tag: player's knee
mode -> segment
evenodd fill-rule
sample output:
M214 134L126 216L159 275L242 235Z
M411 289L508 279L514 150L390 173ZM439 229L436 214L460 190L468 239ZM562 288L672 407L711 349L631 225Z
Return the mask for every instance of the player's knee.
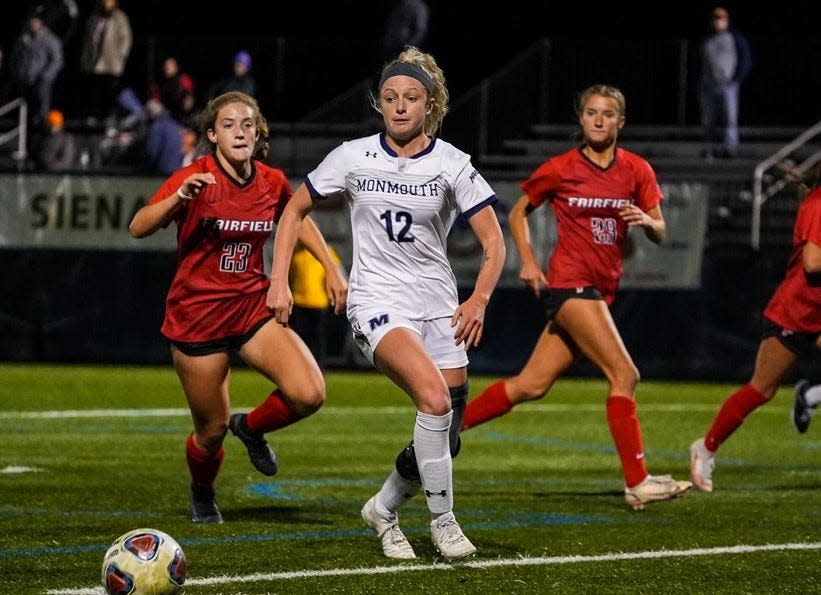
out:
M296 413L302 417L306 417L314 413L321 408L325 400L326 394L324 382L314 382L314 383L303 385L294 393L288 394L288 398L290 406Z
M640 380L640 374L638 368L631 362L629 362L618 368L610 379L610 383L613 391L618 394L633 394Z

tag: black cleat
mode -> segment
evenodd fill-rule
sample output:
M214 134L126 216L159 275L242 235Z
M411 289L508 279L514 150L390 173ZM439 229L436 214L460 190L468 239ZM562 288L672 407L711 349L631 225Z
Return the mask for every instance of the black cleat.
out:
M794 401L792 413L792 417L793 425L799 433L805 433L809 426L815 408L808 405L806 398L806 391L811 386L808 380L804 379L796 383L794 391Z
M223 520L222 516L217 506L214 489L208 486L191 486L190 491L190 498L192 521L198 524L222 524Z
M239 413L231 415L229 422L229 427L231 431L246 447L252 465L261 473L268 476L276 475L278 468L276 456L274 452L270 447L262 434L257 434L249 431L247 427L247 414L242 414Z

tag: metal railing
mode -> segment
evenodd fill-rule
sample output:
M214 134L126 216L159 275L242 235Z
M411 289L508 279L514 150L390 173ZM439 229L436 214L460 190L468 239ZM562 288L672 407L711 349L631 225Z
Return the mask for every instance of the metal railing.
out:
M764 187L765 174L775 166L783 162L783 160L821 134L821 121L819 121L759 164L754 168L752 207L751 234L751 247L755 250L759 250L761 241L761 216L764 203L783 189L790 181L789 176L783 176ZM806 158L792 169L793 174L802 175L821 160L821 148Z
M27 133L28 109L26 101L21 97L11 101L0 107L0 118L14 110L19 108L17 125L10 130L0 133L0 147L17 138L17 149L12 153L12 157L18 161L24 161L27 157Z

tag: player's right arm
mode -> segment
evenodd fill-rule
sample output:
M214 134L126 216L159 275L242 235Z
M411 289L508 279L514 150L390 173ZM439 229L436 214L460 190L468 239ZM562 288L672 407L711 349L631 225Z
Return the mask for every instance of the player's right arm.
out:
M213 173L193 173L185 178L177 189L169 191L163 191L167 196L158 199L156 195L145 205L136 212L129 226L129 231L132 237L137 238L148 237L169 223L175 211L182 204L197 197L205 185L216 183Z
M538 297L542 287L546 285L546 279L544 273L539 264L532 245L530 232L527 220L527 216L531 210L528 195L522 195L509 213L508 218L512 237L519 256L521 265L519 279L533 290L534 294Z
M277 322L286 326L293 308L293 297L288 284L288 274L296 242L300 236L303 222L313 207L312 199L304 182L293 194L278 221L275 235L271 279L266 302L267 307L272 311Z

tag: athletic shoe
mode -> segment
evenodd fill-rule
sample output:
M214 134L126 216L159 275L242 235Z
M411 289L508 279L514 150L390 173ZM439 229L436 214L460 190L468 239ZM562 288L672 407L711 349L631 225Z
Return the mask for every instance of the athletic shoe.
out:
M239 413L231 415L229 422L229 428L234 435L239 438L246 448L252 465L261 473L268 476L272 476L276 474L278 469L276 456L273 450L271 449L263 435L249 431L247 425L247 414L242 414Z
M476 548L463 533L452 512L442 515L431 523L431 533L433 544L442 556L448 561L452 561L467 557L476 553Z
M693 484L689 481L680 481L674 480L670 475L656 476L649 475L639 484L632 487L625 487L625 499L630 506L635 510L639 510L643 509L645 504L656 501L670 500L682 494L692 487Z
M714 453L708 450L705 445L704 439L701 438L694 441L690 447L691 473L691 478L696 487L702 491L709 492L713 491L712 475L715 462Z
M804 379L796 383L794 391L794 401L792 413L792 417L793 425L799 433L805 433L807 430L814 412L815 408L808 405L806 398L806 391L811 386L808 380Z
M193 522L199 524L222 524L223 520L222 516L217 506L214 489L210 487L191 486L190 491L190 500L192 519Z
M379 515L375 508L375 495L367 501L361 511L362 518L368 526L372 528L381 539L383 552L386 557L396 559L415 559L416 556L410 544L398 525L398 517L395 513L387 517Z

